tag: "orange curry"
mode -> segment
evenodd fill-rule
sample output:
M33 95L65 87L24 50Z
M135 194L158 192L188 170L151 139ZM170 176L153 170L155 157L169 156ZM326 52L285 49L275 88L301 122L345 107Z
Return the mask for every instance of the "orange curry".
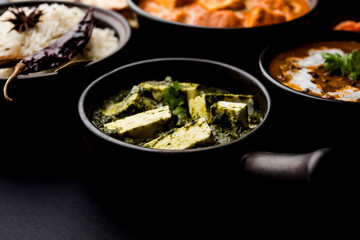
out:
M287 50L276 55L271 61L269 67L269 73L279 82L295 90L315 96L329 99L353 102L360 102L360 80L353 80L346 76L344 76L340 73L332 73L326 70L323 66L323 60L321 56L322 51L340 55L349 53L353 50L360 49L360 42L352 41L331 41L327 42L316 42L303 45L296 48Z
M147 12L158 17L168 20L194 25L213 27L252 27L268 25L280 23L300 17L310 11L310 6L307 0L140 0L138 6Z

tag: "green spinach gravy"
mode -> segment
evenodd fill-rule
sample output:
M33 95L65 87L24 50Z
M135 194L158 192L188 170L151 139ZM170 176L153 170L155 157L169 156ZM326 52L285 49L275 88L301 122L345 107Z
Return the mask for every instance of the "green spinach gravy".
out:
M173 149L180 150L208 146L230 142L243 136L258 126L262 119L262 113L256 108L253 95L233 94L221 89L206 86L196 83L174 81L170 76L162 81L146 81L134 86L130 89L122 90L116 95L105 100L92 114L92 123L102 132L125 142L148 148L163 149Z

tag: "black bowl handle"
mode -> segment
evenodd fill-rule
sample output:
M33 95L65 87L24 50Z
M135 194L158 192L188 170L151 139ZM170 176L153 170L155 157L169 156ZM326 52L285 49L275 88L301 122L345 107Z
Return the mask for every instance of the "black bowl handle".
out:
M299 154L297 153L284 153L262 152L252 152L243 156L240 162L242 170L247 174L258 179L273 179L279 181L294 182L311 183L323 181L328 181L336 170L336 152L330 148L324 148L308 153Z

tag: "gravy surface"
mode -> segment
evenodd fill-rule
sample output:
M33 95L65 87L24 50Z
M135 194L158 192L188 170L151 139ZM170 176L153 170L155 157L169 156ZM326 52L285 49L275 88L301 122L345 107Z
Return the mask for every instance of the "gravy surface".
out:
M280 23L300 17L310 11L309 3L305 0L140 0L138 5L142 9L151 14L164 19L183 23L193 25L213 27L254 27Z
M355 102L360 102L360 81L350 79L349 77L339 74L331 73L324 68L323 65L324 60L321 56L321 52L326 52L343 55L349 53L353 50L360 49L360 42L350 41L330 41L328 42L319 42L308 44L292 49L285 51L275 56L270 63L269 68L269 73L277 80L283 84L295 90L316 96L330 99Z

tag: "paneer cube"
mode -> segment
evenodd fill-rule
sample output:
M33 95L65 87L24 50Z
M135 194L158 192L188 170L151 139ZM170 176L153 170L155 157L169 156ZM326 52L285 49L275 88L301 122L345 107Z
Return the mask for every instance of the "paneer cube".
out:
M245 0L198 0L199 3L209 10L212 11L223 9L241 9L245 7Z
M205 117L208 122L212 124L212 114L210 110L211 106L216 103L220 101L232 102L243 103L247 104L247 110L249 115L252 115L254 112L254 101L252 95L230 94L222 94L206 93L189 100L189 112L192 118Z
M197 0L156 0L156 2L163 6L165 6L167 8L173 8L180 7L185 5L196 1Z
M230 10L218 10L216 11L204 11L200 13L193 18L193 24L196 25L206 26L219 27L237 27L241 25L243 21L234 11Z
M160 83L156 81L147 81L139 84L138 86L148 91L152 92L152 95L155 100L160 101L162 100L164 94L164 90L168 88L170 83L169 84L165 84L162 82ZM181 90L183 92L186 94L188 100L195 97L198 93L197 89L198 91L199 84L195 83L180 82Z
M102 109L102 113L107 116L121 115L122 113L129 114L148 110L153 109L157 106L158 103L152 99L147 97L142 96L140 92L136 92L129 94L123 101L110 104L104 109Z
M120 138L126 134L132 137L144 139L149 138L153 138L156 132L162 131L163 127L172 117L171 111L168 105L163 107L143 112L120 119L113 122L108 123L104 125L105 128L111 130L116 130Z
M235 128L240 125L241 125L245 127L248 127L248 119L247 104L245 103L230 102L224 101L219 101L211 106L211 112L212 116L219 115L233 127L231 128Z
M285 1L286 0L262 0L261 4L264 6L268 9L272 9L277 10L275 9L281 10L285 8L286 8L287 4ZM296 2L295 0L294 2Z
M245 22L245 27L254 27L267 25L281 23L286 21L286 17L285 14L279 11L273 11L266 9L262 7L255 7L247 14Z
M181 82L180 84L182 93L183 92L186 93L187 99L189 100L197 96L198 94L198 89L200 85L201 84L193 83Z
M212 104L213 101L209 99L214 95L212 94L202 94L202 95L195 97L197 98L190 99L188 103L189 107L189 112L191 117L195 119L195 118L199 118L203 117L205 118L207 122L211 123L212 119L212 114L211 116L210 108Z
M251 115L254 113L254 99L253 95L234 94L224 94L222 99L219 99L219 101L237 102L240 103L246 103L247 105L248 114Z
M207 123L205 118L201 118L196 121L188 124L180 128L174 130L167 134L161 136L145 144L144 143L144 147L159 149L170 149L177 150L188 149L192 148L213 142L212 133L210 128Z
M147 91L151 92L154 99L158 101L161 101L162 97L163 97L164 91L168 86L168 84L163 84L163 82L151 81L147 81L139 84L138 86L146 90Z

